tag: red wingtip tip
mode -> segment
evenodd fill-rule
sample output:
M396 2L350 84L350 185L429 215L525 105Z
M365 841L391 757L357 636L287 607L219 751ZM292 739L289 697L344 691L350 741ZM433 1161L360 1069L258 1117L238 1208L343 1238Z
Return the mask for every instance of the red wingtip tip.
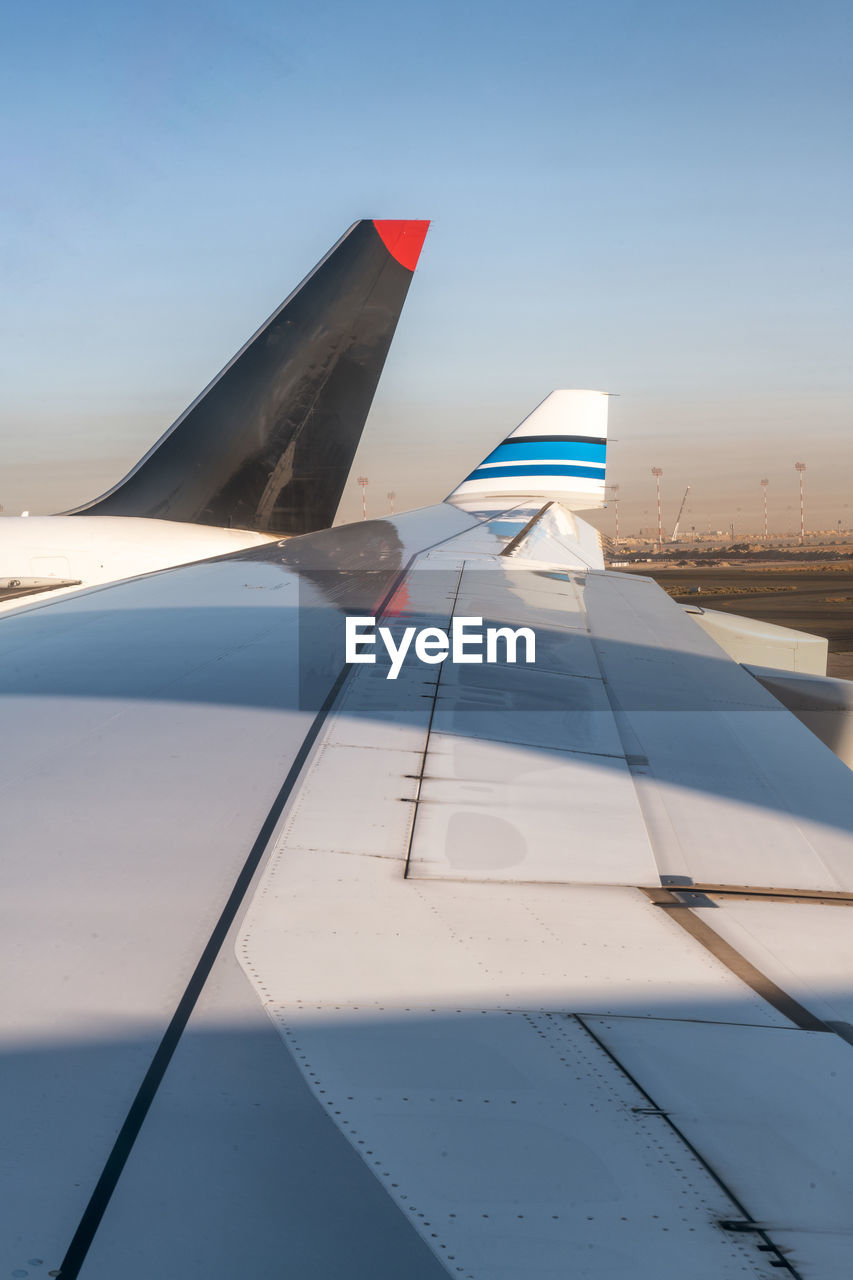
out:
M372 220L379 235L390 254L400 263L410 271L414 271L430 224L429 220Z

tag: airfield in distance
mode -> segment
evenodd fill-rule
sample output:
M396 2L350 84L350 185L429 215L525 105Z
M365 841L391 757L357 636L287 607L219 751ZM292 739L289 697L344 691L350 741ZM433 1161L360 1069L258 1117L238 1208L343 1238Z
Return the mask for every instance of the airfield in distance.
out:
M853 679L853 543L844 538L808 541L804 547L760 543L753 540L728 546L708 543L665 545L661 553L653 542L631 539L609 549L609 566L653 577L678 603L700 605L824 637L829 641L828 676Z

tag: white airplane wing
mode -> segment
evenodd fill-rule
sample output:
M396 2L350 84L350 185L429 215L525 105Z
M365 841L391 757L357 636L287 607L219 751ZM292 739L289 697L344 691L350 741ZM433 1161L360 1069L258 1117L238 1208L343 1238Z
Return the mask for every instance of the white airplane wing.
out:
M853 773L649 579L604 571L594 533L559 504L514 494L492 506L481 489L480 510L440 507L307 536L30 607L0 625L4 883L2 1259L7 1275L95 1279L165 1276L509 1280L797 1277L839 1280L849 1274L853 1096ZM375 662L344 662L345 617L377 617L397 652L409 627L453 633L453 620L536 633L536 662L511 661L503 635L496 663L410 660L390 680L393 659L375 636Z

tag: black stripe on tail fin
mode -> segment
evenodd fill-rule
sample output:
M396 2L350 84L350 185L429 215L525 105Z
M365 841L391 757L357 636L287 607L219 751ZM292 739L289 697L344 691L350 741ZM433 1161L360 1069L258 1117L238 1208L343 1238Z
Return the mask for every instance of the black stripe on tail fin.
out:
M68 514L145 517L297 535L332 525L428 226L428 221L361 221L353 226L124 479L101 498Z

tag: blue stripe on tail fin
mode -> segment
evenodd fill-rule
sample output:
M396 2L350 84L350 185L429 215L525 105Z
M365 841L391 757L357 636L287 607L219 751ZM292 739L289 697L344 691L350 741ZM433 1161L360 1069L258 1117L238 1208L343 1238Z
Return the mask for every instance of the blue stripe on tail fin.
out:
M604 505L608 397L606 393L583 390L561 390L553 392L495 449L469 475L447 499L450 503L472 509L495 509L523 499L542 500L555 499L570 510L594 509Z

